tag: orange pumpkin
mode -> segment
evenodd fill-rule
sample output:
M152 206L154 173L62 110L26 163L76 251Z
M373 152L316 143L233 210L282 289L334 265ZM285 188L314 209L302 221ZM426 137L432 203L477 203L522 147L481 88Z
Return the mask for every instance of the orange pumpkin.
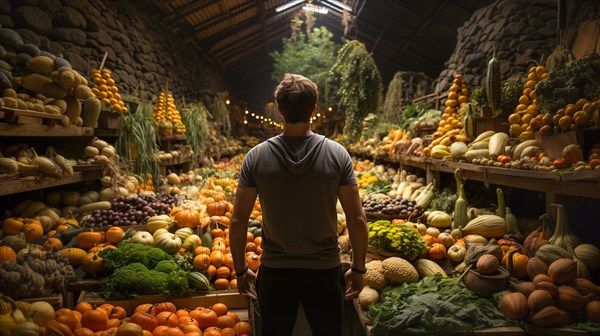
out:
M118 306L114 306L109 313L109 318L115 318L121 320L123 320L126 316L127 318L127 313L125 309L122 307Z
M218 201L211 203L207 204L207 206L206 211L209 216L221 216L225 214L228 210L229 209L229 205L227 201Z
M214 250L216 251L211 252L210 256L210 260L211 264L215 266L215 267L219 267L223 265L225 260L224 253L218 250Z
M162 335L165 336L184 336L184 334L182 330L175 326L171 326L173 327L169 327L163 331Z
M176 226L179 228L187 227L191 228L195 228L199 224L200 218L200 212L192 210L179 207L173 207L170 214L177 222Z
M232 254L229 252L225 254L225 260L224 265L228 267L230 269L234 269L234 264Z
M81 323L81 327L87 328L95 332L102 331L107 329L108 317L106 314L98 310L89 310L82 314Z
M98 253L92 252L89 253L83 258L81 267L84 272L88 274L96 274L102 272L104 269L104 259L99 256Z
M437 238L434 237L428 234L424 234L426 235L422 235L421 238L426 241L428 245L431 245L438 242Z
M134 311L134 313L140 312L144 312L149 313L153 315L155 315L154 312L154 304L146 303L145 304L141 304L136 307Z
M211 251L209 247L201 246L197 246L194 251L194 255L205 254L209 255Z
M216 228L211 230L211 235L213 238L220 237L224 237L225 235L224 231L223 230L219 228Z
M193 265L196 270L203 270L207 269L210 265L211 261L211 257L207 254L199 254L194 257L193 261Z
M221 330L221 336L238 336L238 335L233 328L227 327L222 329Z
M216 275L217 268L213 265L211 264L206 270L208 274L209 279L210 278Z
M62 217L56 220L55 227L62 225L72 225L78 227L80 226L77 220L73 217Z
M218 318L215 312L210 309L202 309L197 316L199 316L195 319L197 319L199 328L203 330L208 328L211 327L217 327L218 325Z
M226 266L221 266L217 268L217 272L216 274L217 278L227 278L230 276L231 272L231 270Z
M241 321L239 317L236 313L232 311L228 311L227 314L228 315L232 317L235 321L236 323Z
M527 265L529 260L528 256L520 252L520 249L514 249L505 254L502 259L502 263L513 277L518 278L522 278L527 277Z
M191 325L198 326L198 322L192 317L188 315L186 316L182 316L177 319L177 323L180 327L183 326Z
M143 330L154 331L158 324L156 317L146 312L143 312L139 311L141 312L136 312L129 318L129 322L135 323L141 326Z
M22 230L25 235L25 238L26 242L30 243L34 243L42 236L44 232L43 227L40 221L31 219L28 223L25 219L26 224L24 225Z
M0 262L15 260L16 260L16 254L14 250L11 247L7 246L0 246Z
M152 332L152 334L155 336L162 336L165 330L169 328L169 326L165 325L158 325Z
M91 330L87 328L79 327L80 328L76 328L73 332L73 336L94 336L94 332Z
M9 218L6 218L6 219L2 221L2 230L5 234L10 235L15 235L21 232L23 228L24 224L22 219L18 218L14 218L13 217Z
M201 329L198 326L197 321L190 317L189 317L192 321L193 319L193 323L187 322L189 323L185 324L180 323L180 327L182 331L186 334L193 332L201 333Z
M229 288L229 280L226 278L218 278L214 281L214 285L215 289L220 290L225 290Z
M72 335L72 331L69 326L63 323L59 322L55 320L50 320L45 327L45 335L48 336L70 336Z
M236 323L234 319L232 317L225 314L225 315L218 316L218 327L221 328L232 328L234 327Z
M216 241L218 242L213 242L212 251L219 251L223 253L225 253L225 252L227 248L226 243L225 245L224 241Z
M433 243L428 249L428 253L431 258L437 260L441 260L445 258L447 252L446 248L443 244L439 243Z
M242 321L235 324L234 329L238 335L244 335L244 334L248 335L252 335L253 330L250 324Z
M76 240L75 242L76 246L85 250L91 249L93 247L104 242L105 238L104 232L81 232L76 236Z
M123 239L124 233L123 229L118 226L114 226L112 227L106 231L106 241L110 243L115 244L119 242Z
M217 315L218 316L226 315L228 311L228 307L223 303L215 303L215 304L211 306L211 308Z
M42 250L47 251L48 251L54 248L59 249L61 249L63 246L62 242L60 239L56 238L48 238L42 247Z
M82 314L89 310L92 310L93 308L91 304L87 302L83 301L77 304L74 309Z
M176 326L178 322L177 316L174 312L168 311L162 311L156 315L156 319L158 323L158 325L165 325L171 327Z
M248 264L249 269L250 269L255 272L257 271L260 266L261 262L260 261L260 256L254 252L250 251L252 252L246 252L245 257L246 261Z
M251 252L256 252L257 248L257 246L252 242L247 242L246 244L245 251L248 252L253 251Z
M107 324L107 329L116 328L118 328L121 324L121 320L117 318L109 318Z
M55 314L52 320L68 326L71 331L71 332L77 328L81 326L79 322L76 318L71 309L65 308L61 308L55 312Z

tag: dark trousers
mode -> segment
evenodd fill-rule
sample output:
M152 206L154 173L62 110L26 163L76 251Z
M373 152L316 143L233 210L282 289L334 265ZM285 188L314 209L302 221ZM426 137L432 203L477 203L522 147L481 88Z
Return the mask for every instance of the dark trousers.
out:
M299 303L302 303L303 309L314 336L328 335L342 335L342 311L344 296L345 282L341 267L321 270L290 268L271 268L261 265L256 284L257 288L262 334L264 336L284 336L292 334L298 311Z

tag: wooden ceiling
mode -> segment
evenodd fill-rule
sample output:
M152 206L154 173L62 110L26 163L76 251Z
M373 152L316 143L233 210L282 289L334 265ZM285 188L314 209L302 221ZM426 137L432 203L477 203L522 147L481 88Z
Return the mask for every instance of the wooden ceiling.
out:
M226 77L234 90L251 105L258 104L262 106L267 101L261 101L261 89L249 90L238 90L248 85L269 86L273 63L269 53L282 47L281 39L291 35L290 21L296 15L300 14L304 1L282 12L275 9L291 0L146 0L139 5L157 19L158 23L197 49L209 63L218 68ZM350 28L344 36L341 10L333 10L331 4L321 0L312 0L313 4L323 6L329 5L328 14L316 14L316 26L325 26L334 34L336 41L341 42L342 38L361 40L372 53L386 86L396 71L421 71L436 79L455 47L458 27L470 18L474 11L490 4L492 0L340 0L352 8Z

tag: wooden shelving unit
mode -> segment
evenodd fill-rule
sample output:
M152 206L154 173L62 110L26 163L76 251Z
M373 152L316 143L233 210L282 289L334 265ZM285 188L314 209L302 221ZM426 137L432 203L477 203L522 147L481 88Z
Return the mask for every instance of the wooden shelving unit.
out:
M95 171L91 171L75 172L72 177L54 178L42 177L44 178L31 177L21 178L0 182L0 196L9 195L52 187L92 180L102 177L102 170L97 170Z
M94 129L90 127L66 126L54 125L54 126L30 124L18 124L0 123L0 136L5 137L59 137L82 136L94 136Z

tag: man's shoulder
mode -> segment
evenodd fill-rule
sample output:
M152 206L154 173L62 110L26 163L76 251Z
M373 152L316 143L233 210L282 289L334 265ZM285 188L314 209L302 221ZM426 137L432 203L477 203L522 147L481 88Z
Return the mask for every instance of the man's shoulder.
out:
M329 148L333 150L341 150L345 152L347 152L346 148L339 143L335 141L328 138L325 138L325 142L324 144Z
M261 153L263 153L268 147L268 142L271 138L268 139L256 145L247 152L246 157L250 156L251 157L258 155Z

